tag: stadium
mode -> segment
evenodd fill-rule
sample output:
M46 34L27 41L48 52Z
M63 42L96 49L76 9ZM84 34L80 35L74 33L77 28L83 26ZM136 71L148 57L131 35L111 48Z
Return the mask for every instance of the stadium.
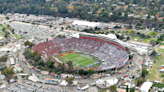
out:
M56 62L55 65L56 67L58 63L65 63L68 61L72 61L74 66L79 66L83 67L84 70L88 70L91 66L95 71L102 71L112 69L119 68L125 65L129 58L124 46L120 42L115 39L118 39L109 35L90 34L88 33L80 33L78 34L71 34L71 36L67 36L64 38L52 39L48 41L44 42L38 44L33 47L33 51L37 50L37 51L41 53L43 60L44 58L45 62L48 56L51 57L52 60Z

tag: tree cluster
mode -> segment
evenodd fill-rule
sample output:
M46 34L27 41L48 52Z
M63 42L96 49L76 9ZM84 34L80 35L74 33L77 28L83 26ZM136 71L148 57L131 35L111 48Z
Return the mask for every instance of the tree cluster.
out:
M0 62L6 62L8 59L9 58L5 55L1 57L0 58Z
M26 49L23 54L25 57L25 58L29 60L29 63L33 65L34 66L38 66L36 65L41 66L45 66L45 64L42 58L41 57L41 53L40 53L37 51L31 52L31 49Z
M2 72L1 70L1 74L6 76L8 78L12 76L14 74L15 74L13 70L15 68L11 66L10 65L8 69L7 66Z
M26 46L30 46L28 47L31 48L35 45L31 42L28 41L24 42L25 47Z

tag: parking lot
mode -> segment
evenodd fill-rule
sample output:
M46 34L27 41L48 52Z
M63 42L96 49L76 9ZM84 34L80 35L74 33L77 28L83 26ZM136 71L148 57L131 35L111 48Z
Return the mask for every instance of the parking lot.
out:
M12 92L10 91L17 92L30 92L28 91L33 92L31 91L38 92L70 92L65 90L64 90L56 86L54 87L53 85L49 86L51 85L46 85L37 83L27 82L29 81L25 81L22 83L13 83L6 87L7 88L2 91L5 92Z

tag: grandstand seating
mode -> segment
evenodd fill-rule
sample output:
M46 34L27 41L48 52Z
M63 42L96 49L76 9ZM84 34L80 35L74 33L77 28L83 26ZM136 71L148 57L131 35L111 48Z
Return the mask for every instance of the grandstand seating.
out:
M114 65L115 65L121 60L126 60L128 56L127 53L123 47L113 42L107 41L106 41L102 39L97 38L89 37L80 36L80 38L67 38L55 39L51 41L40 43L33 47L33 51L38 50L38 52L40 52L45 59L49 56L53 57L54 52L55 53L58 54L62 52L67 52L71 50L73 50L88 53L97 57L103 61L104 61L98 68L104 67L108 67ZM53 58L52 59L56 62L58 61Z

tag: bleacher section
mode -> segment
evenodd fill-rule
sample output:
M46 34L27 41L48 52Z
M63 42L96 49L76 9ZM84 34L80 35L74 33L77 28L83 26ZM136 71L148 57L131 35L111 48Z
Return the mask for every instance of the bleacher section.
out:
M38 50L42 55L42 57L46 59L48 57L46 56L51 56L53 61L57 62L53 56L58 54L62 52L67 52L71 50L83 52L88 53L97 57L103 61L105 61L97 68L101 69L103 67L108 67L116 65L121 60L123 61L127 59L128 57L127 53L123 47L113 42L104 40L102 39L91 37L80 36L80 38L67 38L55 39L51 41L37 44L37 45L33 47L33 51Z

